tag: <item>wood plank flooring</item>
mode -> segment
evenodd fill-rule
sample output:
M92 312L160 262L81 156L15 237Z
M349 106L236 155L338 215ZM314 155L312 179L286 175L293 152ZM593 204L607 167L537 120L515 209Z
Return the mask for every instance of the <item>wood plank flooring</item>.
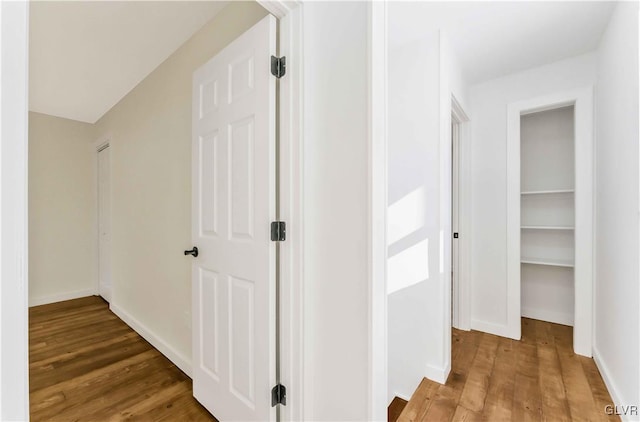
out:
M405 400L398 397L395 397L392 401L388 408L388 421L396 422L398 418L406 406L408 402Z
M593 360L574 354L572 348L573 331L571 327L522 318L522 341L516 341L476 331L465 332L453 329L452 338L452 370L445 386L440 384L424 379L399 415L395 404L393 413L389 406L389 422L427 421L512 421L516 422L535 421L618 421L618 416L607 416L603 408L613 402Z
M30 413L32 421L109 421L132 420L159 421L216 421L192 396L192 384L190 379L173 364L110 311L107 302L96 296L29 308L30 344Z

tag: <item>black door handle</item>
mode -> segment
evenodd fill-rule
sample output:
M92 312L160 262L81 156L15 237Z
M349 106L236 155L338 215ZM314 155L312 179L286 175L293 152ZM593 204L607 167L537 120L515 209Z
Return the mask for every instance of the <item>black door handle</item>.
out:
M199 253L198 250L198 248L194 246L192 250L186 250L184 251L184 255L192 255L193 257L197 257Z

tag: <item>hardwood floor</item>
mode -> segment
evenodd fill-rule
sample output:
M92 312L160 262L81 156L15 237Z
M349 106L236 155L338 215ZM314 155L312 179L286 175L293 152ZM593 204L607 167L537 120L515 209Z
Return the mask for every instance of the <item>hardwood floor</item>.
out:
M395 396L391 403L388 407L388 422L396 422L402 412L406 406L408 402L405 400Z
M522 318L522 341L516 341L476 331L467 332L454 329L452 337L452 370L445 386L440 384L424 379L398 417L397 422L418 421L593 421L619 420L618 416L607 416L604 411L605 406L613 403L593 360L574 354L572 350L572 327Z
M192 397L191 380L168 360L110 311L106 302L97 296L30 308L30 412L32 421L116 421L121 420L212 421L216 420ZM389 421L412 421L593 421L620 420L615 416L605 416L604 407L612 402L593 360L572 354L572 328L523 318L521 342L474 331L468 332L453 330L452 371L445 386L424 379L408 403L398 398L389 408Z
M116 421L120 420L173 421L216 421L193 397L191 380L165 357L137 334L108 309L108 304L99 297L90 297L35 307L29 309L30 345L30 413L32 421Z

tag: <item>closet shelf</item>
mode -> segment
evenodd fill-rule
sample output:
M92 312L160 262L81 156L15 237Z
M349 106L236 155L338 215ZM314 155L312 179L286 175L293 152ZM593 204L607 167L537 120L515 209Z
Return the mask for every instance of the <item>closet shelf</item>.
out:
M574 226L521 226L521 229L526 230L574 230Z
M526 257L521 257L521 264L530 264L552 266L573 268L574 264L572 260L562 259L537 258Z
M568 189L566 190L551 190L531 191L523 191L522 190L521 195L535 195L554 194L558 194L573 193L576 191L572 189Z

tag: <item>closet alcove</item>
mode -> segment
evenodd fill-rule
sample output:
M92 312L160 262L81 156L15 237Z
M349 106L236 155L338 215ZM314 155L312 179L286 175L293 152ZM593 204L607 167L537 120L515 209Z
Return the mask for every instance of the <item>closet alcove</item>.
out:
M574 352L586 356L592 356L593 242L593 112L591 87L510 104L508 108L508 187L507 239L508 259L508 324L511 338L521 338L521 318L525 317L574 327Z

